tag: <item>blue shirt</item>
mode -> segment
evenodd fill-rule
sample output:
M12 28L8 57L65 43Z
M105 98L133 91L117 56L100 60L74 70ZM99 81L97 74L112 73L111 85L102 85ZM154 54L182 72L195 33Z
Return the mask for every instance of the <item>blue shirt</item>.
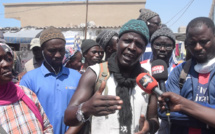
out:
M146 47L146 49L144 53L142 55L139 60L140 62L148 59L152 59L153 53L152 55L151 43L148 43Z
M43 63L39 68L30 71L24 75L21 81L20 80L20 85L26 86L27 87L33 91L37 96L46 113L48 118L50 122L53 126L54 132L56 134L63 134L67 131L67 127L64 123L64 112L69 104L70 100L74 93L78 85L79 80L81 76L81 74L75 70L64 67L62 67L62 69L60 73L56 75L48 70L44 65Z
M194 67L196 64L196 60L192 59L191 67L190 68L187 76L182 88L180 88L179 83L180 74L182 70L185 63L180 64L176 67L172 71L169 76L166 84L166 88L167 92L173 92L182 96L189 100L194 101L199 93L198 89L199 85L199 75L200 74L195 71ZM171 134L188 134L190 130L193 130L190 128L194 128L201 129L201 134L215 134L215 129L211 127L208 128L208 125L199 120L197 119L199 118L194 118L182 112L171 112L170 116L171 122ZM210 73L209 79L207 81L208 98L208 102L196 101L196 103L197 103L204 106L215 109L215 69L213 69ZM159 117L162 119L167 120L167 116L165 115L165 111L163 114L159 112L158 113Z

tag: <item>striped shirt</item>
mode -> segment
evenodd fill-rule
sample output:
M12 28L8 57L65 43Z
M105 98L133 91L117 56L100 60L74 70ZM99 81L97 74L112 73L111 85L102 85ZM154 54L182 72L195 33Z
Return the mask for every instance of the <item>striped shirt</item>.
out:
M29 108L22 100L20 100L14 103L13 104L0 106L0 124L3 128L8 134L27 134L31 133L32 134L49 133L53 133L53 129L52 126L49 121L37 97L32 91L25 87L21 87L25 93L35 104L41 114L43 120L44 130L42 130L42 126L40 122L38 120L35 115Z

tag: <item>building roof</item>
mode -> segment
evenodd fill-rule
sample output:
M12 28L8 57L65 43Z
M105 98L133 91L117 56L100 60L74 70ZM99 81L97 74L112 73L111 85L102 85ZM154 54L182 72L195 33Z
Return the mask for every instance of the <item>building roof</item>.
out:
M33 2L17 3L4 3L2 4L6 7L11 6L9 7L16 6L22 6L29 5L27 6L31 5L36 6L41 5L39 6L45 5L43 6L52 5L63 5L67 4L65 5L72 4L84 4L85 6L86 2L84 1L66 1L64 2ZM109 1L90 1L87 3L92 4L122 4L122 3L127 4L131 4L138 3L136 4L141 3L139 4L143 3L146 3L146 0L111 0Z
M0 29L0 30L4 32L4 37L7 43L14 43L12 44L22 43L26 44L30 43L31 40L44 29L48 27L42 27L28 26L26 27L20 27L22 28L16 27L7 27ZM72 27L56 27L62 30L62 32L71 31L84 31L85 29L85 27L83 26L76 26ZM89 26L88 29L100 29L98 30L107 29L118 29L122 26Z

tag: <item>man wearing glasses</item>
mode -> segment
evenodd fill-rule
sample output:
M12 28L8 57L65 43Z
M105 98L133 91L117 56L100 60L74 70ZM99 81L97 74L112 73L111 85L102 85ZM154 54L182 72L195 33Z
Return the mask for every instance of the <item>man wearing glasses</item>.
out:
M147 24L149 31L150 39L152 35L156 30L157 30L161 28L161 20L159 16L160 15L148 9L140 9L140 17L139 15L138 20L142 20L143 21ZM151 45L150 42L149 42L146 49L145 53L141 56L140 61L146 60L147 59L151 59L152 57Z
M170 74L166 83L166 92L173 92L183 97L178 99L180 101L174 101L174 99L178 97L169 97L173 98L169 104L175 104L170 106L170 107L174 109L170 114L171 123L170 134L215 134L214 121L213 114L214 116L214 112L210 112L215 109L215 55L214 51L215 49L215 30L214 22L210 18L204 17L197 17L189 22L186 29L186 37L185 41L187 46L186 49L190 52L191 56L191 64L185 80L182 87L180 84L180 75L187 62L182 63L175 68L173 70ZM165 115L159 114L162 120L167 120ZM186 103L187 101L192 102L182 106L181 102ZM176 106L179 108L177 110Z
M174 50L175 46L175 37L172 31L168 28L164 26L156 31L155 31L151 37L151 46L153 58L152 59L148 59L141 62L141 66L147 70L151 73L151 63L153 60L160 59L165 61L168 67L168 74L176 65L174 64L169 62L170 57L171 58L173 50Z
M168 28L165 26L163 26L163 27L154 32L151 37L151 42L152 56L153 54L152 59L148 59L141 62L141 67L145 68L151 75L151 64L153 60L161 59L161 60L165 61L168 67L168 74L170 74L170 73L175 66L177 65L172 62L169 62L172 55L172 53L175 47L175 36L173 32ZM168 133L168 129L169 127L167 122L166 121L162 121L160 125L160 127L158 131L158 134L166 134Z

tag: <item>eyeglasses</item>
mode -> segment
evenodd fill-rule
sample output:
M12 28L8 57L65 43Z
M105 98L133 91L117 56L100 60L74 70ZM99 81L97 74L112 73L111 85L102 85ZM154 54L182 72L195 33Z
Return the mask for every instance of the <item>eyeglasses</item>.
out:
M172 50L173 48L173 44L164 44L157 43L153 44L154 49L161 49L163 47L167 50Z
M151 22L147 21L147 25L153 24L157 26L161 26L161 22Z

